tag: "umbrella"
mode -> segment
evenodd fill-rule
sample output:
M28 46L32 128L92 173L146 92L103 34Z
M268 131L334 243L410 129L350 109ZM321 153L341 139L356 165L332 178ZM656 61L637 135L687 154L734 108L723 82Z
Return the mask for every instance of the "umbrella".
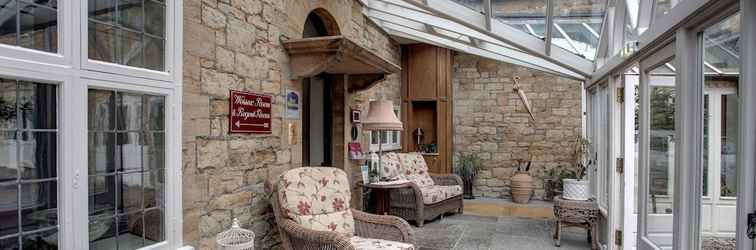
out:
M520 77L516 76L512 78L514 82L513 89L513 91L517 93L520 99L524 105L534 123L536 121L533 114L531 106L526 95L522 89L521 88L519 84Z

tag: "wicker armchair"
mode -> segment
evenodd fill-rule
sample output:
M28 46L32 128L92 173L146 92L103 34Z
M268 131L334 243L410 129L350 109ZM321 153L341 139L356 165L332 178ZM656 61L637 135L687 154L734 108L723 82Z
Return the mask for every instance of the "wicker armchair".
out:
M418 227L423 227L425 220L431 220L446 213L462 213L464 208L463 201L462 187L463 183L459 176L451 174L431 174L427 173L427 166L424 160L420 154L412 153L404 154L388 154L382 159L384 166L388 166L389 172L391 172L392 164L398 164L397 169L397 173L400 179L406 179L411 181L410 187L401 189L392 190L391 195L390 210L389 214L401 217L406 220L410 220L415 221ZM424 194L424 190L426 193L435 189L443 189L437 198L428 194Z
M286 189L285 176L307 175L309 171L335 173L331 183L348 185L348 181L344 172L335 168L311 168L307 167L294 169L283 174L279 185L274 187L275 191L271 201L281 237L284 249L291 250L352 249L366 249L380 244L381 249L388 249L409 250L414 249L415 240L413 231L409 224L401 218L393 216L382 216L369 214L349 208L349 188L341 189L346 200L344 210L353 217L353 236L340 232L313 229L313 225L304 225L295 221L296 216L286 204L287 192L281 189ZM305 185L305 188L311 190L318 189L320 184L325 185L320 182L312 187L306 186L308 182L298 182L293 185ZM313 213L318 199L312 202ZM321 177L315 177L316 182ZM309 192L306 196L312 196Z

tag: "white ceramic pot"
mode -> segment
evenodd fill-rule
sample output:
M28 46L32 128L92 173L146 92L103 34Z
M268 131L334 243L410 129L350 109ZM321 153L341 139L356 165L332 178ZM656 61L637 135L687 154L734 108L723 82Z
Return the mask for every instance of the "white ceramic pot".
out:
M579 181L575 179L563 179L563 191L562 198L570 200L588 200L590 197L590 182L587 180L583 180Z

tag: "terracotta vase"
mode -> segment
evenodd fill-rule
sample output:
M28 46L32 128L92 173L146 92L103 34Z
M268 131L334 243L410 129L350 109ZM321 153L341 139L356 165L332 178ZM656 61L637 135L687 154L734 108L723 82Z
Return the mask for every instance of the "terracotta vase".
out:
M525 204L529 202L532 193L534 189L533 183L533 179L529 172L521 171L516 171L511 179L511 193L513 202L518 203Z

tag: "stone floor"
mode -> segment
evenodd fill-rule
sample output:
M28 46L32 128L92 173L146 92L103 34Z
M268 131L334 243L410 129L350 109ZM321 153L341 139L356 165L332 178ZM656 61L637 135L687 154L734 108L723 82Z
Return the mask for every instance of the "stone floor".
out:
M496 217L465 214L449 215L443 218L427 222L423 228L415 228L417 244L420 250L474 250L479 249L502 250L529 250L552 249L568 250L579 249L590 249L590 244L586 243L586 231L578 229L568 229L563 234L561 247L555 247L551 236L553 232L553 224L552 220L508 217L500 216Z

